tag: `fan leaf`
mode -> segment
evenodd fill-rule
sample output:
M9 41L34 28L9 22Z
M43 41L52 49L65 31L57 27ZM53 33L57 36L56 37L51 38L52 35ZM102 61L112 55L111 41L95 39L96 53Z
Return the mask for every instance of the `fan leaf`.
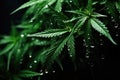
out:
M63 29L49 29L51 30L46 30L42 32L33 34L29 34L28 37L41 37L45 38L56 37L64 34L68 32L67 30Z
M91 20L91 24L93 28L105 36L114 44L116 44L116 43L112 38L105 26L100 20L94 18L92 19Z
M32 6L36 4L44 2L46 0L30 0L30 1L25 3L15 10L10 14L13 14L18 11L22 9L26 8L30 6Z

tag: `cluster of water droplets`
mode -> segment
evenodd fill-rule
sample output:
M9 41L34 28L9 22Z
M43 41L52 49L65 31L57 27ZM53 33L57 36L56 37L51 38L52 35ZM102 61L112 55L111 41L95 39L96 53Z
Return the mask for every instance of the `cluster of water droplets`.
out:
M100 37L100 46L103 46L103 39L101 38L102 36L101 32L99 35Z
M87 39L83 39L83 47L84 45L86 49L85 58L89 59L90 56L91 50L95 48L95 46L96 45L92 44L91 39L91 35L89 34L87 34L88 38ZM86 42L90 41L90 44ZM87 40L89 41L86 41Z
M115 35L117 38L119 35L118 31L120 30L118 23L116 23L114 27L116 31ZM117 31L118 30L118 31Z
M41 76L45 74L48 74L49 73L47 69L43 70L42 69L39 71ZM55 73L57 71L53 70L52 73Z

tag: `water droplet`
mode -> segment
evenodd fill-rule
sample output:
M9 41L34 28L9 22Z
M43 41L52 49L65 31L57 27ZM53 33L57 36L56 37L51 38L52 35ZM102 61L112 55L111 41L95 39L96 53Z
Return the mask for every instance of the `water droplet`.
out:
M34 41L39 42L39 40L37 39Z
M70 51L69 47L68 50L69 51Z
M115 22L114 18L113 20L112 18L112 22Z
M20 61L20 64L22 64L22 61Z
M89 45L85 45L86 49L88 46Z
M42 73L39 74L42 75L43 75L43 71Z
M22 39L24 36L24 34L19 35L21 36Z
M29 55L29 58L32 58L32 55Z
M32 40L35 40L35 38L32 38Z
M119 35L118 34L114 35L118 37Z
M45 73L48 74L48 71L46 69Z
M110 18L113 19L113 17Z
M32 68L31 64L29 67L30 68Z
M84 42L87 40L83 39L83 43Z
M72 0L70 0L70 3L72 3Z
M90 40L90 37L87 39Z
M51 71L54 73L55 73L55 70Z
M103 57L100 59L104 60L106 58Z
M40 20L40 23L42 23L42 20Z
M89 36L91 34L86 34Z
M46 5L45 8L48 8L48 5Z
M100 43L101 47L103 44L104 43Z
M116 26L113 27L118 28L117 24Z
M30 22L31 23L34 21L31 19Z
M92 45L93 46L89 46L92 48L96 47Z
M70 58L71 57L74 55L70 54Z
M35 61L34 59L34 63L37 63L36 59Z
M90 64L91 67L94 67L94 64Z
M84 56L88 59L90 56L88 55Z
M53 25L52 21L50 24Z
M18 49L17 52L20 53L21 51L21 49Z
M94 64L91 62L87 63L91 66L89 67L94 67Z

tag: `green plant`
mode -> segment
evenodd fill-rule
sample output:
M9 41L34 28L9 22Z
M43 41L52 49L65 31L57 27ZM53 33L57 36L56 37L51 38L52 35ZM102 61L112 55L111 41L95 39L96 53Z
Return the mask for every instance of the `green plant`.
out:
M83 43L80 44L84 44L86 48L85 47L86 51L85 56L87 61L89 58L91 52L91 48L95 48L94 47L93 45L97 45L95 41L94 43L95 38L100 38L95 35L100 35L96 32L98 32L108 38L112 43L116 45L116 43L112 38L107 28L107 25L110 24L107 20L108 20L109 16L112 16L115 23L119 23L120 4L119 0L112 1L108 0L90 0L86 1L80 0L29 0L29 1L25 3L17 9L10 14L14 15L17 11L19 11L22 9L27 8L27 9L21 20L18 25L14 24L12 27L11 35L7 36L2 36L1 40L0 41L0 45L3 46L0 50L0 71L3 75L0 74L0 78L6 80L5 75L8 76L8 80L22 80L22 78L27 78L31 77L38 76L38 80L40 79L41 75L43 75L47 71L51 70L53 64L56 63L63 69L61 60L65 57L63 56L65 55L63 51L67 51L75 66L75 68L77 68L76 57L76 50L75 43L77 39L82 38L83 42ZM40 68L43 72L38 72L37 67L38 69L38 65L41 65Z

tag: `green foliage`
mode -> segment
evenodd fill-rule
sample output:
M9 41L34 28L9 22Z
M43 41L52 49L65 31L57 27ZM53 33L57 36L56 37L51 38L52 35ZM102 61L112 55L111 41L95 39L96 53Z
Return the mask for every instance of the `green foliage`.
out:
M23 77L29 77L40 76L40 73L35 72L27 70L23 70L19 72L18 76Z
M26 8L26 10L19 24L12 26L12 30L9 36L2 36L1 40L0 41L0 70L3 74L0 73L0 78L5 79L6 79L5 75L8 76L8 80L23 80L23 78L28 78L38 76L38 80L40 79L41 75L46 72L47 68L49 71L55 63L58 63L61 69L64 70L64 68L62 65L62 60L66 54L64 53L68 53L69 57L72 59L73 63L76 63L76 48L80 48L76 46L76 42L78 38L82 38L84 42L79 44L84 44L88 47L86 47L86 53L84 54L90 55L90 46L94 44L95 45L94 41L92 40L100 37L93 36L95 35L94 33L93 35L94 29L96 34L101 34L108 38L112 43L116 45L117 44L113 39L110 33L109 32L108 24L109 24L113 21L106 23L110 15L114 19L116 23L119 23L120 4L119 0L114 1L104 0L90 0L86 1L80 0L29 0L29 1L25 3L11 13L12 14L16 14L16 12L25 8ZM38 69L43 70L43 72L39 73L35 71ZM7 58L6 59L6 60L2 58L3 57ZM99 9L99 6L103 6L101 7ZM37 65L41 65L40 67Z

